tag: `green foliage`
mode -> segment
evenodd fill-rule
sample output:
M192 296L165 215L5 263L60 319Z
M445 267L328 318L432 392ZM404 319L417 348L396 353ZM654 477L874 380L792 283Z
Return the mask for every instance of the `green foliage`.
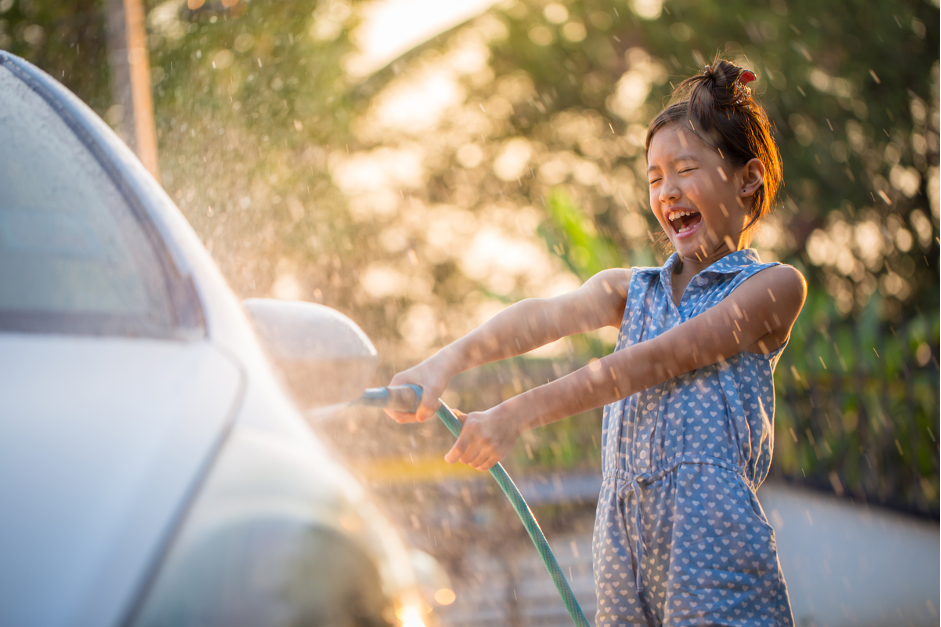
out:
M27 59L57 79L103 115L111 101L107 55L106 29L102 3L98 0L76 0L66 3L55 0L7 0L0 3L0 48Z
M538 3L524 3L507 12L508 37L494 47L495 65L509 73L522 69L534 81L537 96L514 114L515 132L546 140L541 128L564 109L599 112L605 124L629 137L642 137L644 125L663 105L672 85L704 65L718 49L760 75L754 89L774 121L785 167L785 193L772 227L759 242L772 256L796 264L810 278L811 295L778 368L777 449L774 474L833 488L875 501L936 513L938 504L938 9L926 2L866 4L857 1L820 6L818 2L720 3L666 1L662 15L652 22L597 1L566 5L569 20L556 24ZM617 204L604 200L604 190L577 190L574 193L594 217L597 230L624 222ZM574 272L584 277L587 266L559 244L563 227L539 232ZM619 83L636 70L638 79L621 83L627 95L649 88L636 107L619 115L609 99L619 92ZM603 170L616 173L621 162L639 173L643 155L627 146L613 159L605 154ZM564 38L566 25L578 21L589 26L587 38L576 45ZM556 225L575 212L567 208L561 219L551 202L548 213ZM578 235L568 235L571 246L578 246Z
M864 500L888 503L931 515L937 508L939 490L937 465L938 365L936 356L939 337L938 317L917 316L901 326L884 326L878 315L878 294L852 325L838 323L840 317L830 296L819 288L812 291L776 373L776 445L773 473L833 489Z
M593 221L582 212L562 190L552 190L547 203L549 225L540 229L539 233L546 241L550 248L564 260L569 269L583 281L604 269L621 266L622 262L616 248L610 239L602 237L597 231Z
M938 11L927 2L878 3L842 2L821 7L813 2L721 3L670 0L658 19L649 22L601 1L568 5L569 21L556 26L535 3L520 4L506 14L510 35L495 47L496 67L525 71L534 81L539 98L516 114L517 129L526 134L560 109L596 109L613 129L632 131L631 124L645 125L660 108L675 83L696 71L719 50L759 74L755 89L777 128L785 165L785 198L778 219L785 232L774 247L781 257L800 256L815 282L826 286L844 316L862 311L875 289L883 290L881 317L908 316L914 307L937 308L937 290L917 290L918 285L937 285L937 213L930 219L928 186L937 166L937 88ZM620 86L643 103L620 118L605 103L633 70L641 78ZM575 21L589 25L587 38L577 44L565 40L565 26ZM857 224L871 222L884 241L869 241L861 229L834 227L837 223ZM559 45L538 45L533 41L536 30L544 28ZM605 165L613 171L620 160L633 165L639 156L627 153ZM595 215L601 224L614 224L610 207ZM820 248L846 249L842 259ZM903 280L880 284L891 272ZM806 241L819 230L809 250Z
M640 16L625 3L600 0L554 3L526 0L504 5L425 44L360 83L342 71L359 5L340 1L208 2L191 12L184 3L147 2L152 72L163 181L240 296L280 294L323 301L352 315L379 346L385 377L478 324L493 302L545 295L553 278L582 279L610 265L655 265L660 252L650 243L659 226L645 207L644 130L679 80L695 72L719 50L759 75L753 88L773 120L784 161L785 187L777 208L756 242L764 258L790 262L808 277L811 295L778 367L775 474L934 513L938 506L938 60L939 8L923 0L892 2L781 0L666 0L659 15ZM0 0L0 46L34 61L108 118L110 95L101 1ZM462 407L481 407L565 372L610 349L595 338L573 339L569 355L551 361L523 360L485 371L481 379L459 385ZM597 463L597 412L538 431L514 460L521 465L558 467ZM377 110L390 105L392 95L431 76L452 90L421 95L457 94L447 110L416 129L379 124ZM339 188L338 167L380 156L396 174L362 192Z

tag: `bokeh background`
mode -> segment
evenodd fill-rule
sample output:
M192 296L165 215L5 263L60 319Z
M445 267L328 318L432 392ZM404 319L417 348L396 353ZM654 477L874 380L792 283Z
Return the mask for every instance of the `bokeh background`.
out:
M669 254L652 243L657 226L647 207L643 144L647 122L662 108L673 86L720 52L759 75L752 87L770 115L783 157L786 185L755 243L763 259L792 263L808 277L810 296L777 369L776 443L771 478L937 521L939 508L939 169L939 10L937 0L864 1L860 0L636 0L411 2L326 0L146 0L144 6L161 181L195 229L240 297L267 296L322 302L347 314L373 338L382 359L377 385L466 332L517 299L559 295L607 266L659 264ZM101 0L0 0L0 47L27 58L61 81L121 132L125 112L113 96L106 25L107 4ZM467 475L439 462L450 438L438 424L398 428L373 413L350 412L315 425L380 493L395 494L399 505L442 500L440 479ZM481 409L584 364L612 349L615 334L597 333L558 342L530 355L459 376L444 400L465 410ZM525 435L506 464L514 476L597 471L600 410ZM564 526L571 511L556 504L540 514ZM401 510L405 524L425 533L426 523ZM454 521L484 510L449 506ZM447 537L461 525L442 519L436 528ZM458 7L443 17L437 4Z

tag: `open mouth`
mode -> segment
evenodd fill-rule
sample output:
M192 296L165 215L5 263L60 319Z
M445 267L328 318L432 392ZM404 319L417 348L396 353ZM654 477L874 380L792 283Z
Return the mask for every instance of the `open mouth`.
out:
M695 229L701 221L701 213L691 210L681 209L668 212L667 218L677 235L683 235L690 232Z

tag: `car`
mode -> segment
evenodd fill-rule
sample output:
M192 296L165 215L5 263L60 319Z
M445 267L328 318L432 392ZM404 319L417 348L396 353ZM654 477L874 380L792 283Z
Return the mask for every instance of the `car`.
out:
M336 406L357 396L376 370L376 349L348 317L318 304L264 300L239 301L172 200L124 144L94 112L58 82L21 58L0 50L0 590L0 624L13 626L304 625L420 625L429 620L414 553L304 419L310 408Z

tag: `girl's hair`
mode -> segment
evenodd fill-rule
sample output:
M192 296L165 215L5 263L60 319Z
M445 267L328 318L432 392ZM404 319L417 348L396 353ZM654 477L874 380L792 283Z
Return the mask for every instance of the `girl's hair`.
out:
M678 123L697 135L707 145L715 149L736 168L757 157L765 167L764 183L755 195L751 218L745 228L747 232L769 213L774 198L782 182L782 166L780 154L772 135L772 127L764 110L755 100L740 79L746 71L751 75L745 79L754 79L754 74L717 56L712 64L706 66L701 74L687 78L674 90L670 105L658 114L648 127L645 146L645 158L653 137L660 129L669 124Z

